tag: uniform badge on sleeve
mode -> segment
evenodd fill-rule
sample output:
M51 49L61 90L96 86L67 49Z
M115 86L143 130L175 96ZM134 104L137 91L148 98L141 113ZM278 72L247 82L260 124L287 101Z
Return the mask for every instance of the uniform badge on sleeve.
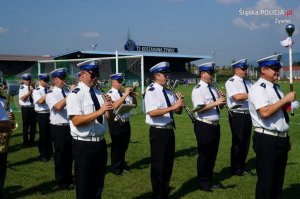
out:
M77 94L79 92L80 88L76 88L71 92Z
M264 88L266 88L266 84L265 83L261 83L260 86Z

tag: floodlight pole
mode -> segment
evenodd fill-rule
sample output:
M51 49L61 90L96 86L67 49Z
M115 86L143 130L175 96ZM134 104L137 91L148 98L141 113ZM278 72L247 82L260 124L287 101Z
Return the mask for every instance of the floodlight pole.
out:
M293 88L293 79L292 70L293 72L292 65L292 44L290 44L289 47L289 79L290 87L290 91L291 93L294 89ZM293 24L289 24L287 25L286 25L285 29L291 41L292 41L292 36L295 29L295 26ZM294 116L294 113L292 108L291 111L291 115Z

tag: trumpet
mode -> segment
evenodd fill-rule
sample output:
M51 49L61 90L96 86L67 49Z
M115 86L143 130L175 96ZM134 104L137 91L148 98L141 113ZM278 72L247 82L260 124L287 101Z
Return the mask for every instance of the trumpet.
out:
M140 96L140 94L136 92L136 90L138 86L138 84L135 84L135 86L134 84L132 88L130 87L129 86L130 90L129 96L133 97ZM127 87L121 86L120 89L120 91L125 92L126 88Z
M196 119L191 111L187 105L183 106L183 107L187 113L193 124L194 123L196 122ZM173 92L176 97L177 97L177 95L173 86L172 86L170 81L167 81L167 85L170 91L171 90Z

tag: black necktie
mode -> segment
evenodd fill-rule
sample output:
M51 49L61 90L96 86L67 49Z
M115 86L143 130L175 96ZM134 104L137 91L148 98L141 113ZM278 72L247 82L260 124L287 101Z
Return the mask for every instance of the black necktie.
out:
M118 92L121 98L122 96L123 98L123 93L120 91L118 91ZM125 101L124 99L123 104L126 104L126 100Z
M45 87L44 90L45 94L47 94L47 87Z
M165 88L163 88L163 93L168 107L172 106L171 105L170 101L167 95ZM174 119L173 112L172 111L168 112L170 113L170 116L173 121L172 124L175 130L176 128Z
M214 101L216 101L216 99L211 89L211 87L208 83L208 87ZM219 106L216 106L216 110L219 115L220 113Z
M31 94L29 97L30 104L31 103L32 104L33 103L33 99ZM28 90L30 93L30 86L28 86Z
M289 117L287 112L286 109L282 108L283 113L285 118L286 123L289 124ZM282 99L277 89L276 84L274 84L273 87L279 99Z
M66 97L66 95L63 88L62 87L62 91L61 91L64 98Z
M94 104L95 109L96 111L100 109L101 107L97 98L94 92L93 88L90 88L90 93L92 100ZM101 125L103 121L102 115L98 117L97 120Z
M248 93L248 88L247 88L245 80L243 78L243 83L245 87L246 92Z

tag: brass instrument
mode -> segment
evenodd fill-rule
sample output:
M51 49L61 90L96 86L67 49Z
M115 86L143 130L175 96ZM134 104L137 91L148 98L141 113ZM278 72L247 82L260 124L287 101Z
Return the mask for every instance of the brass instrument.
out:
M136 82L137 83L133 83L133 87L129 87L131 88L130 94L129 92L129 96L134 97L141 95L140 94L136 92L137 86L138 88L138 83ZM120 91L121 91L125 92L126 88L127 87L121 86Z
M196 118L195 117L187 105L183 106L183 107L187 113L193 124L194 123L196 122ZM167 81L167 85L170 91L171 90L173 92L176 97L178 97L173 86L172 86L170 81Z

